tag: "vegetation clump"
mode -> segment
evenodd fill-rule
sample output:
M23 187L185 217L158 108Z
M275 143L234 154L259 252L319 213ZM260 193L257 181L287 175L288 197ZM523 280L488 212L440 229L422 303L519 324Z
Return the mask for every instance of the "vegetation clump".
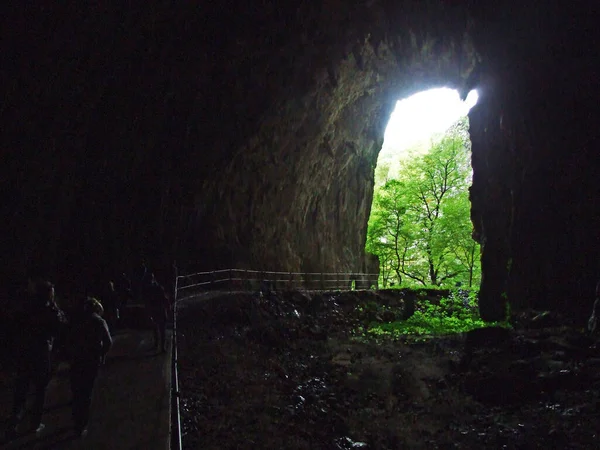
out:
M436 336L467 332L477 328L492 326L498 326L509 327L508 322L485 322L480 318L477 306L477 291L469 291L457 290L451 292L449 296L436 301L429 299L420 302L416 305L414 314L404 320L397 320L387 323L373 321L364 329L367 336L399 338L403 336Z

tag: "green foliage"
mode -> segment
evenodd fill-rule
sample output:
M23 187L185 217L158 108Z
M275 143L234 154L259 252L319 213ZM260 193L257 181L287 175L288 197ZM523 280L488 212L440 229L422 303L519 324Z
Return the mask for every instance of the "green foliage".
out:
M367 336L382 337L420 336L443 335L466 332L478 328L495 325L500 326L509 326L508 322L492 323L485 322L480 318L478 313L476 292L472 291L466 295L462 292L452 292L448 298L442 298L438 304L424 302L416 310L413 316L404 321L398 321L390 323L373 323L366 329L361 329Z
M506 301L505 306L505 318L508 322L509 321L512 319L512 314L511 305L509 301Z
M472 238L468 189L471 181L470 150L467 119L463 118L438 141L433 143L428 153L414 156L401 163L401 168L396 178L391 178L388 165L377 172L386 178L376 183L372 210L368 226L366 250L378 256L380 261L381 284L386 287L392 284L407 286L417 286L454 287L457 281L470 287L478 285L480 278L480 260L479 245Z

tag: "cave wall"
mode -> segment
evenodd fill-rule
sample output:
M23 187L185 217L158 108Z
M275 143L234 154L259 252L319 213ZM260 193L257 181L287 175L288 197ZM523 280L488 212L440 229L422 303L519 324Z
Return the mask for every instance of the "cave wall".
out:
M600 276L598 227L600 223L598 204L600 167L594 153L598 140L598 114L593 106L598 100L598 91L593 86L598 75L598 61L594 50L598 43L598 34L593 31L598 9L591 5L555 2L542 9L525 3L513 11L471 10L478 22L487 24L486 29L478 28L471 33L483 62L472 77L480 95L479 104L470 113L474 176L471 190L472 214L476 237L482 244L482 278L480 306L483 318L493 319L502 318L506 299L514 310L530 307L557 310L583 320L589 314L595 284Z
M428 87L447 85L461 86L475 64L476 56L467 33L469 24L464 11L446 7L442 2L394 13L386 9L389 5L372 2L355 9L342 18L329 14L331 5L323 3L321 14L316 14L314 24L305 22L301 36L306 42L303 48L292 47L280 49L293 61L296 82L292 79L261 118L256 131L213 176L206 178L197 198L198 212L196 228L204 231L190 248L203 248L207 264L275 270L311 272L349 272L366 270L364 247L373 191L374 170L389 116L397 100ZM317 47L311 47L323 29L329 31ZM398 20L381 22L387 16ZM430 20L421 20L426 12ZM454 17L447 26L449 15Z
M242 2L171 5L149 2L142 7L68 4L3 6L2 23L1 107L2 201L2 272L11 276L34 266L65 283L97 277L111 271L131 270L143 256L167 279L174 259L183 271L229 267L311 271L359 271L369 267L363 250L372 194L373 171L387 121L396 101L420 90L441 86L480 90L480 103L470 114L474 173L472 192L474 234L483 246L482 312L487 319L501 316L505 297L517 306L585 307L599 273L597 130L595 79L597 74L595 22L597 15L593 5L556 2L543 7L528 3L372 0L307 2L298 0L287 4Z

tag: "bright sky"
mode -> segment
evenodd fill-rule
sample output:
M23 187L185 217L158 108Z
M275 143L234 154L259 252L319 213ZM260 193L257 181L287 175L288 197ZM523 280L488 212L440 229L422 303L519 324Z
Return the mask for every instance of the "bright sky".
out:
M439 88L421 92L397 102L395 110L392 114L385 133L383 146L378 158L382 160L388 159L393 156L400 155L407 149L419 144L429 143L433 134L445 132L459 117L466 115L470 108L477 103L478 96L476 91L471 91L464 102L461 101L457 91L447 88Z

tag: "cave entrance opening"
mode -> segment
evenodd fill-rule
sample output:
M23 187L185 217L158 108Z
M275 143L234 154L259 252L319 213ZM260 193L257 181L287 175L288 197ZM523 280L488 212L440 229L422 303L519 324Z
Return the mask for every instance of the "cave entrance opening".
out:
M473 240L468 188L471 184L472 176L468 112L477 102L477 91L471 91L464 102L456 91L444 87L421 92L398 101L389 121L375 171L375 181L373 201L367 232L366 251L379 257L380 268L379 285L385 287L478 288L481 276L479 245Z

